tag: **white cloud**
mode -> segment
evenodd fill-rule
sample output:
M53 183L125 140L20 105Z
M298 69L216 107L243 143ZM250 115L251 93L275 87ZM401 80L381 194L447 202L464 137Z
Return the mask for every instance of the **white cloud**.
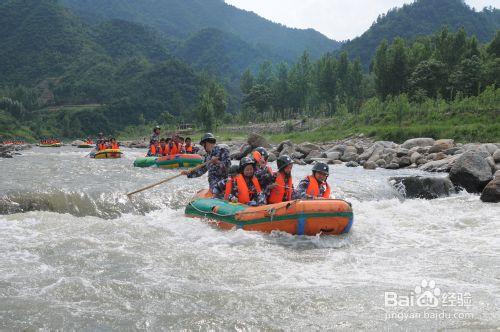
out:
M290 27L303 28L313 28L333 39L340 40L351 39L360 35L369 28L379 15L385 13L390 9L395 7L399 7L406 3L411 3L415 1L411 0L296 0L224 0L228 3L240 8L255 12L259 15L275 22L284 24ZM466 0L466 3L478 10L488 6L500 7L500 0Z

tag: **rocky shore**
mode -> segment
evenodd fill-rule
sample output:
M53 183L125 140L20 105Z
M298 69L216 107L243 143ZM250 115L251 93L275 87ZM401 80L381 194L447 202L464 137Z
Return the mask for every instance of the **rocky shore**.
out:
M324 162L330 164L343 164L348 167L362 167L368 170L380 168L396 170L401 168L418 169L429 172L449 172L449 180L456 188L462 188L471 193L482 193L482 201L493 202L500 202L500 143L492 143L480 144L472 143L466 144L456 143L451 139L413 138L401 144L388 141L375 141L362 135L352 137L339 141L335 141L316 144L307 142L299 144L295 144L288 140L276 145L269 144L264 137L258 134L251 134L245 143L228 143L232 159L239 159L257 146L262 146L268 148L270 152L270 161L274 161L278 157L285 154L291 156L297 164L312 164L316 162ZM429 198L424 193L423 198Z
M0 144L0 158L13 158L14 155L20 155L19 151L30 149L32 148L32 144L22 144L18 145L10 144L4 145Z

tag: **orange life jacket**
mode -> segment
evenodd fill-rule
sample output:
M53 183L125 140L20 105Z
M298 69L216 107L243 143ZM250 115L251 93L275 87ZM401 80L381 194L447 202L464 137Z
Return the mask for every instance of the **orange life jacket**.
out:
M105 143L101 143L99 144L98 145L98 151L101 151L106 149L106 147Z
M255 194L255 192L250 192L249 188L243 175L240 174L233 178L230 178L226 185L226 189L224 198L227 200L232 191L234 181L237 187L238 193L238 199L239 203L243 204L247 204L250 202L252 194ZM254 175L252 178L252 182L256 190L259 195L262 191L261 187L256 177Z
M272 189L268 198L268 203L271 204L280 203L286 201L292 201L293 185L293 181L291 175L288 179L287 183L285 183L285 178L284 173L278 172L275 182L276 186Z
M152 144L150 147L150 153L152 156L156 156L157 154L157 150L156 145Z
M158 155L162 156L166 156L167 154L167 146L166 144L163 148L161 145L161 143L158 148Z
M189 146L185 146L185 149L186 153L190 153L189 154L193 153L193 146L191 145Z
M119 144L117 143L111 143L111 144L110 148L113 149L117 150L120 149Z
M173 156L179 154L180 150L179 144L175 143L171 143L166 146L166 154L169 155Z
M320 189L319 191L319 186L318 182L314 176L308 176L309 180L309 185L306 191L306 194L312 196L316 198L319 197ZM323 195L322 194L322 198L330 198L330 194L331 192L330 187L326 181L323 183L326 185L326 189Z

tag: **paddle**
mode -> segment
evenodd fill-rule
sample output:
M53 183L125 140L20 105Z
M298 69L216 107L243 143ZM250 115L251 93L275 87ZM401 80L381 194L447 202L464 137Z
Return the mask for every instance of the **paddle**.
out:
M182 173L180 173L176 175L165 179L159 182L140 189L133 192L127 194L127 195L129 198L133 195L137 193L141 192L172 180L181 176L185 174ZM208 162L197 166L187 171L189 173L188 174L196 171L202 168L208 164Z

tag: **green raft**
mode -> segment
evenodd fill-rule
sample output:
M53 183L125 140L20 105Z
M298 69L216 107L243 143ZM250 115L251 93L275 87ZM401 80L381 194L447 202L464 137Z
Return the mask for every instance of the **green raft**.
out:
M134 167L139 167L144 168L149 167L157 165L156 164L157 157L140 157L142 158L137 158L134 162Z

